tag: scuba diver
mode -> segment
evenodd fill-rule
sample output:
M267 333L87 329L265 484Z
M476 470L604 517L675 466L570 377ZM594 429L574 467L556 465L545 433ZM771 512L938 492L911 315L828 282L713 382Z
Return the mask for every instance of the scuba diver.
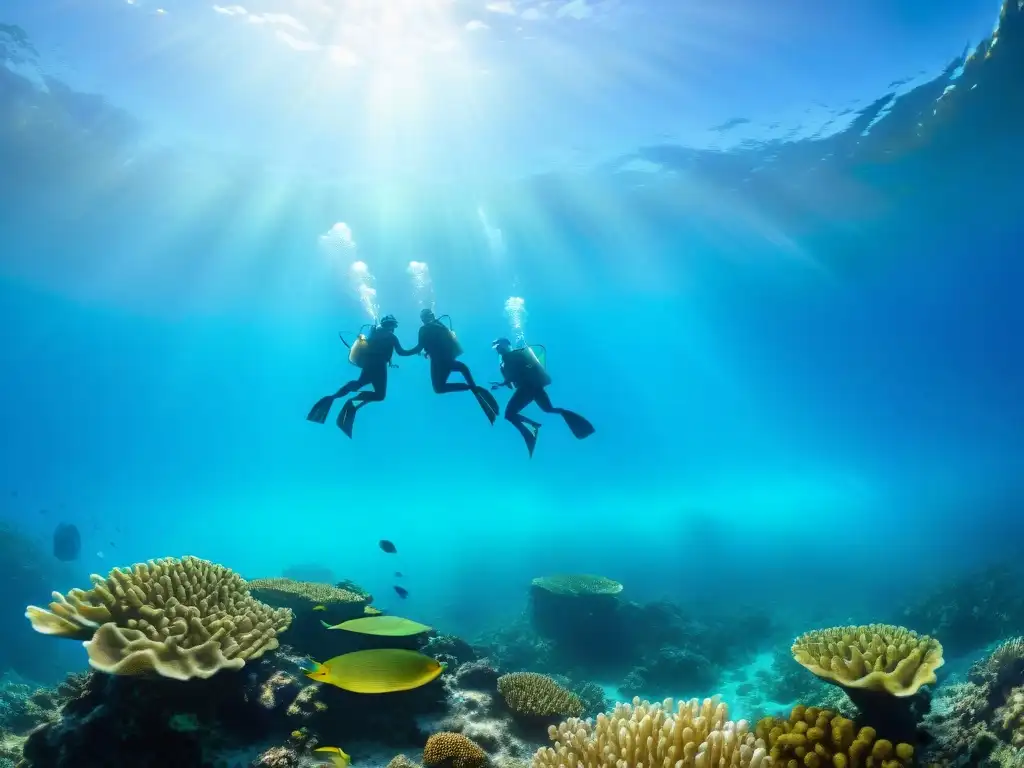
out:
M523 437L531 458L537 441L537 432L541 424L522 415L521 410L534 401L543 412L559 414L577 439L583 439L594 433L595 428L588 420L576 413L563 408L554 407L545 389L552 380L531 347L513 348L508 338L499 338L491 344L501 357L500 371L503 377L502 382L492 382L491 390L505 386L515 389L506 406L504 418L513 424Z
M349 361L361 368L359 377L347 383L334 394L323 397L314 405L307 416L307 420L318 423L324 423L335 400L352 393L357 393L344 403L336 423L343 432L351 438L355 415L358 409L371 402L384 401L387 391L388 367L398 367L391 362L394 352L405 357L416 353L410 350L403 349L394 333L398 323L393 315L386 315L370 332L368 337L361 334L350 347ZM358 391L370 384L373 391Z
M419 330L417 345L408 354L418 354L422 351L429 358L431 382L434 392L439 394L469 391L473 393L491 424L495 422L499 407L493 395L487 390L477 385L467 365L455 359L462 354L462 348L450 327L445 325L430 309L424 309L419 313L423 324ZM448 383L448 379L452 372L459 372L464 378L466 383Z

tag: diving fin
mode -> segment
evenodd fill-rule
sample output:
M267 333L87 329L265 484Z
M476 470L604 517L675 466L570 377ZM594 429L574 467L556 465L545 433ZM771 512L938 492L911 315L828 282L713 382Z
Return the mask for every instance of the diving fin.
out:
M335 398L331 395L322 398L313 405L306 418L310 421L315 423L324 424L332 406Z
M526 425L528 433L523 435L528 449L529 457L532 458L537 441L539 425L528 424L530 425Z
M478 402L492 425L494 424L499 410L497 402L491 393L481 387L476 387L473 392Z
M356 412L356 408L350 400L344 404L336 420L337 425L343 433L352 439L352 431Z
M572 411L563 410L561 414L566 424L577 439L583 439L591 435L595 432L595 427L586 419L582 416Z

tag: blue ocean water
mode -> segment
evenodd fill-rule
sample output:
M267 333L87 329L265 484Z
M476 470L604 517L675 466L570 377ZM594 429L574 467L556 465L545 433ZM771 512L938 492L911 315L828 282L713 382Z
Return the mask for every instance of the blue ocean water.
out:
M555 572L596 572L622 582L631 601L666 599L712 612L768 610L800 632L809 622L869 622L892 614L925 586L1017 553L1024 440L1020 220L1021 41L1009 33L993 45L993 4L794 4L782 10L587 2L408 8L425 30L413 45L409 24L364 50L322 19L321 3L293 3L294 8L116 3L90 9L14 1L0 10L0 165L0 320L4 328L2 518L38 544L57 590L87 584L88 574L161 556L199 555L255 579L314 564L369 588L380 605L468 637L521 615L532 577ZM497 379L497 336L545 346L553 402L589 417L598 431L581 442L547 414L533 458L507 421L490 426L469 394L434 395L424 359L399 358L384 402L361 410L353 438L304 419L312 403L356 375L339 337L392 312L402 344L412 346L423 306L450 316L477 380ZM80 559L60 565L48 558L52 529L73 522L84 537ZM17 604L10 606L11 647L39 647ZM40 649L63 671L86 665L79 646ZM382 537L397 543L395 556L379 551ZM408 600L391 591L399 569Z

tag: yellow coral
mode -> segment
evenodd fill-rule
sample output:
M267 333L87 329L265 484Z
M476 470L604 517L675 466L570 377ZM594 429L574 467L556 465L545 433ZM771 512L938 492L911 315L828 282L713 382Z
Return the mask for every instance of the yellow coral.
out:
M487 762L487 755L478 745L463 734L448 732L439 732L430 736L424 748L423 757L423 764L429 768L443 764L450 761L452 768L480 768Z
M876 740L875 730L868 727L858 729L853 721L826 709L798 706L792 710L789 720L767 717L758 722L755 729L755 735L769 747L772 763L777 766L805 766L811 768L829 766L844 768L865 765L883 768L900 768L913 764L913 746L901 743L895 746L885 739Z
M570 596L593 595L612 595L620 593L623 589L623 585L613 580L599 575L583 574L559 574L550 576L536 578L532 580L532 586L559 595Z
M530 717L580 717L583 713L584 707L579 697L564 688L547 676L535 673L521 672L503 675L497 679L497 687L508 706L515 714Z
M660 768L665 765L674 768L771 768L772 764L763 741L750 732L747 721L728 721L728 707L715 697L700 702L696 699L676 704L670 699L654 704L634 698L632 704L618 704L611 713L598 715L596 721L571 719L547 730L555 746L537 750L530 768Z
M91 575L93 586L90 590L72 589L66 597L55 591L48 610L29 605L25 613L36 631L46 634L83 639L92 668L112 674L131 675L153 673L175 679L208 678L222 669L239 669L248 661L278 647L277 634L288 628L293 615L287 610L275 610L251 597L242 578L226 567L193 557L166 558L111 571L107 578Z
M944 664L942 645L937 640L897 626L873 624L864 626L847 626L809 632L796 639L792 647L795 660L816 675L843 687L885 692L897 697L912 696L924 685L936 682L935 671Z

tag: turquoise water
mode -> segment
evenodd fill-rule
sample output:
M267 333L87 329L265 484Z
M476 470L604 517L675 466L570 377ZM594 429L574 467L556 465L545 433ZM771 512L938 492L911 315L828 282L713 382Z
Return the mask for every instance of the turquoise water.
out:
M320 18L321 8L262 9L181 4L163 9L140 2L44 14L42 3L5 4L1 37L0 319L3 325L2 516L37 542L54 590L87 585L88 574L150 558L196 554L256 579L309 563L368 587L379 605L468 637L521 614L531 578L552 572L596 572L622 582L629 600L667 599L726 612L757 604L797 630L814 620L865 621L893 613L923 585L1007 555L1021 504L1022 408L1020 213L1020 40L1006 31L990 57L967 58L990 39L996 9L986 2L946 9L877 3L765 11L580 2L494 9L439 6L406 8L372 47ZM304 418L313 403L356 375L337 336L394 313L401 343L412 347L423 306L449 315L477 380L497 380L497 336L546 347L552 401L590 418L597 433L576 441L557 416L527 411L544 423L533 458L509 422L488 423L470 394L433 394L426 360L398 358L385 401L360 411L353 438ZM54 525L72 521L84 537L80 559L59 566L48 555ZM86 664L81 649L49 646L65 669ZM33 643L16 605L11 623ZM397 543L395 556L377 549L382 537ZM408 600L392 592L397 569Z

